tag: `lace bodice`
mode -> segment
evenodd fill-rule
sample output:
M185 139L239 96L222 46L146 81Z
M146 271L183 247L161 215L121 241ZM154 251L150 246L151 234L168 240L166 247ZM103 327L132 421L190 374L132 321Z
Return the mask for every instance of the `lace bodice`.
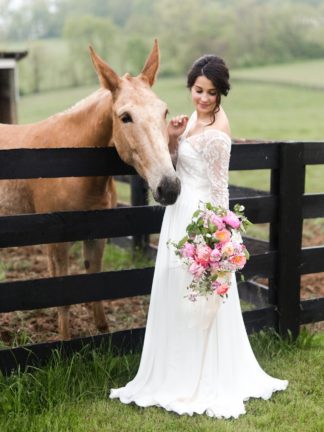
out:
M187 137L185 132L179 143L177 167L177 171L182 184L189 184L192 188L192 193L196 192L200 194L202 200L210 200L212 203L228 207L228 201L229 197L228 190L228 181L229 163L231 147L231 138L225 133L216 129L206 129L204 132Z

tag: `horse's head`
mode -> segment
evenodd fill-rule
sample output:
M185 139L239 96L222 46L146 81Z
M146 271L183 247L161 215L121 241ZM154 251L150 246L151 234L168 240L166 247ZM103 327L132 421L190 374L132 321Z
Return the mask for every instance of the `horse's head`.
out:
M119 155L126 163L132 165L136 170L148 183L153 193L155 200L165 205L174 203L180 192L180 182L173 167L168 147L168 137L166 121L167 111L167 104L159 99L151 88L155 80L159 65L159 48L156 40L153 49L147 60L141 73L136 77L126 74L122 77L118 76L109 65L105 62L90 48L91 56L102 86L111 91L112 99L113 134L112 139Z

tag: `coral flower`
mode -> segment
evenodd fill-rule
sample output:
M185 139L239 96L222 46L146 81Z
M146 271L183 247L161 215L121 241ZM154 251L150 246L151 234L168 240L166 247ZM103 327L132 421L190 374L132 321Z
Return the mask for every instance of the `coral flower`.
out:
M226 229L220 229L222 230L217 230L214 234L215 238L221 242L224 243L229 241L231 237L231 232Z
M232 264L236 265L238 268L242 268L246 263L246 259L245 255L235 255L237 256L230 257L229 260Z
M226 242L222 247L222 254L228 257L234 254L234 247L232 243L230 242Z

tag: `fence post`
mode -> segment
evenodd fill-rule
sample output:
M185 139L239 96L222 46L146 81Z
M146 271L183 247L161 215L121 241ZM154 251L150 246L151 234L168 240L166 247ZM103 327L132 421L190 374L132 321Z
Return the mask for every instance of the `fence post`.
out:
M148 186L145 180L140 177L141 176L135 175L130 176L131 194L131 206L139 206L148 205ZM146 253L149 246L149 235L145 234L146 235L139 235L133 236L133 240L132 245L133 251L139 249Z
M300 273L302 234L303 225L302 202L305 184L304 143L281 143L280 160L279 193L278 230L278 236L277 243L278 247L277 286L278 328L279 332L282 336L286 336L290 331L294 339L299 335L300 316Z
M278 263L277 261L274 275L269 278L268 284L269 288L268 295L268 300L269 304L273 305L277 305L278 301L277 297L278 287L277 288L278 278L277 276L278 272ZM269 250L274 251L278 251L279 248L278 243L278 226L279 206L279 202L278 200L277 216L277 220L270 223L269 232ZM279 168L277 169L272 169L271 172L270 187L270 191L271 195L277 196L279 201L280 185L280 172ZM278 331L278 322L276 322L276 328Z

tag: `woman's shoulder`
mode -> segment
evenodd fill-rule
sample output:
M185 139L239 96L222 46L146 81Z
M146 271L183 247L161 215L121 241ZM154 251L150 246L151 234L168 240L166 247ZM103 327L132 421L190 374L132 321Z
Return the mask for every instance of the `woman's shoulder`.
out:
M231 131L229 121L227 116L225 112L221 106L220 109L217 114L215 122L211 125L209 127L205 128L206 133L211 134L216 134L218 133L223 134L229 138L231 141Z

